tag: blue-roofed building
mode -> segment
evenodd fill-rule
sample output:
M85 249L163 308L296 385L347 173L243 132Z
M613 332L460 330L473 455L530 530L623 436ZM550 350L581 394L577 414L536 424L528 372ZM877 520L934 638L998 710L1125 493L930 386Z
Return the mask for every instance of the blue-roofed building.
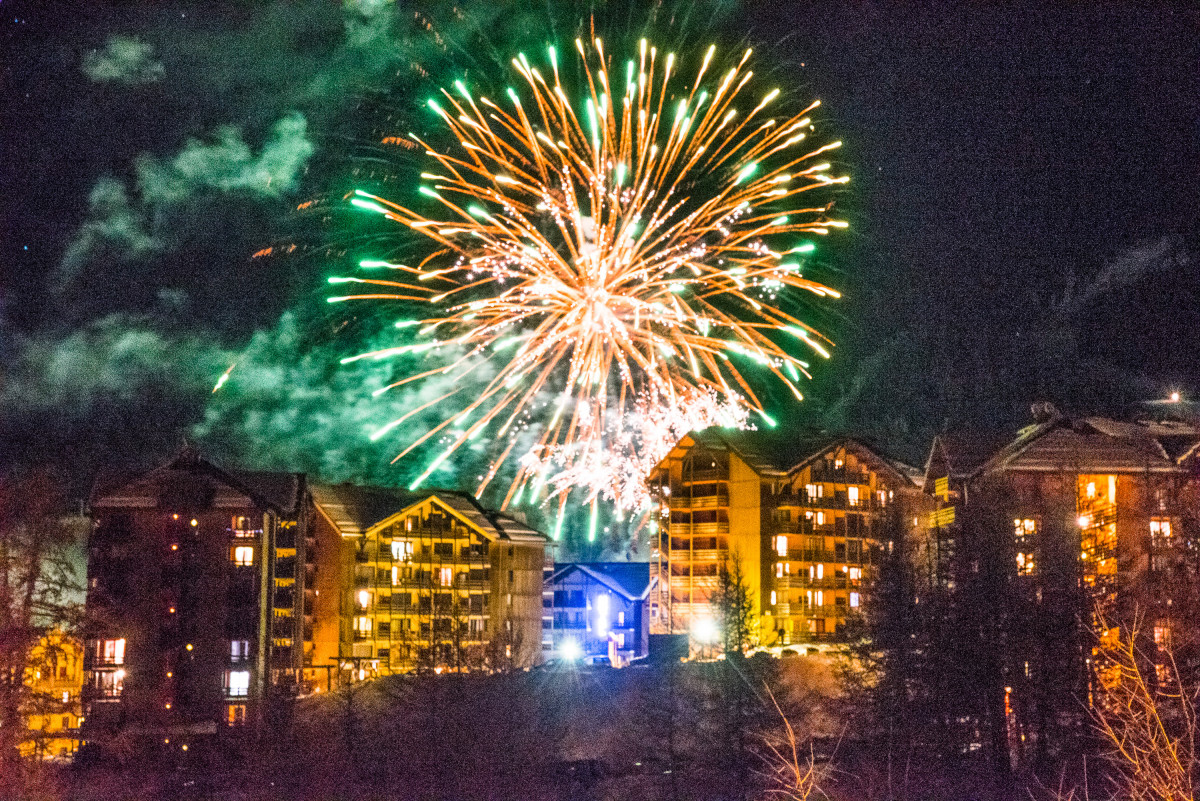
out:
M613 666L621 666L648 653L649 631L648 601L653 584L648 563L626 562L581 562L577 563L556 563L554 572L546 581L546 595L552 597L552 635L554 656L562 659L595 662L608 659Z

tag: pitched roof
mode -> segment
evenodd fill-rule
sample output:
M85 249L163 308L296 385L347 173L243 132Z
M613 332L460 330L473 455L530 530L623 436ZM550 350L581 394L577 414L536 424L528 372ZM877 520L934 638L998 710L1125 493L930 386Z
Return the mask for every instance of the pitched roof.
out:
M741 430L713 427L689 433L690 437L699 444L714 450L728 450L733 452L760 475L786 475L793 466L814 455L819 455L837 441L836 437L809 429L769 430Z
M657 579L651 580L648 562L589 562L587 563L556 563L554 572L547 581L550 585L557 582L574 572L581 572L630 601L645 600Z
M490 539L515 542L545 542L547 537L515 517L484 509L471 494L449 490L434 490L414 492L399 489L345 484L335 485L316 484L312 488L313 502L343 536L357 536L405 514L412 508L432 498L444 509L478 530Z
M714 427L691 433L687 435L699 444L714 450L728 450L734 453L761 476L785 476L804 468L836 447L844 447L874 462L876 467L887 470L903 481L915 484L919 471L881 453L878 449L858 438L805 429L741 431Z
M227 470L217 465L191 447L183 449L164 464L139 474L111 475L100 477L94 485L90 500L91 507L156 507L173 488L185 483L193 489L201 487L208 503L218 507L235 507L249 504L285 515L293 515L298 511L305 484L305 476L299 473Z
M1082 473L1176 472L1180 469L1176 454L1185 454L1195 448L1200 434L1194 430L1189 433L1155 424L1130 423L1099 417L1076 418L1059 417L1026 429L976 470L977 474L999 471L1068 471Z
M944 432L935 436L925 465L923 483L928 484L931 479L947 476L956 481L963 480L969 477L992 456L1009 442L1009 438L1002 434L981 434L977 432Z
M422 497L398 489L340 484L336 485L312 484L311 491L313 500L317 507L331 522L343 536L356 536L366 531Z

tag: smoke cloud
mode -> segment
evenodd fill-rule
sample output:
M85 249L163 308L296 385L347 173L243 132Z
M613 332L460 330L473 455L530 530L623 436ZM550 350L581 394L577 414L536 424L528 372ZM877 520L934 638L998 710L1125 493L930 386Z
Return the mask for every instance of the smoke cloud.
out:
M142 259L159 250L162 245L146 229L145 211L131 204L125 185L110 177L104 177L97 182L89 195L89 216L67 246L62 262L64 277L68 279L78 273L89 261L103 253L109 253L121 260L135 260Z
M300 113L294 113L278 121L257 158L243 139L241 131L233 126L223 126L217 132L214 144L190 139L179 154L165 162L145 155L137 161L138 185L144 202L153 205L182 203L198 192L213 191L226 193L243 192L258 196L275 198L295 190L302 170L315 149L308 137L306 120Z
M82 64L82 71L93 81L99 83L111 83L127 86L133 86L162 80L165 74L164 66L154 58L153 47L134 36L113 35L108 38L104 50L90 52L85 55Z

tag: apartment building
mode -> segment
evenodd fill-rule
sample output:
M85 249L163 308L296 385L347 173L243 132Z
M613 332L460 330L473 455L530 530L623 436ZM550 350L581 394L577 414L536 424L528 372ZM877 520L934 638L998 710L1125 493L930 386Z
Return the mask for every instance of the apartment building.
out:
M485 510L469 494L441 491L420 494L344 485L315 485L312 490L314 534L319 547L314 666L337 666L336 682L417 670L460 671L485 668L528 667L542 660L543 575L548 539L515 518Z
M650 480L659 498L659 515L652 527L652 574L658 583L651 597L650 621L652 633L692 633L694 638L711 638L716 616L709 601L717 587L721 566L737 559L758 616L758 641L766 647L834 640L849 616L862 610L865 588L886 547L912 508L926 504L914 481L915 471L883 456L860 441L848 437L709 429L687 435L653 471Z
M311 485L303 474L251 472L221 468L188 448L165 464L140 475L109 477L98 482L90 503L95 525L88 542L88 629L83 643L83 738L98 745L125 734L181 749L204 737L261 730L272 703L378 675L423 669L450 670L531 666L541 660L546 537L513 517L485 510L466 494L440 491L418 494L383 488Z
M1034 406L1035 422L998 445L982 447L988 438L959 434L939 436L932 444L923 485L935 505L910 549L915 561L915 588L928 613L948 615L967 629L991 632L977 648L991 669L978 683L994 685L995 719L1006 716L1010 751L1018 761L1031 749L1051 750L1067 746L1087 725L1084 700L1094 698L1099 686L1094 661L1095 636L1111 628L1140 629L1142 651L1149 656L1198 630L1200 483L1197 472L1200 429L1185 420L1143 415L1131 421L1063 415L1047 403Z
M95 524L88 543L87 612L92 624L84 639L84 737L100 743L122 733L181 748L193 737L261 723L269 689L285 694L301 693L306 654L311 652L310 558L304 516L305 478L299 474L224 470L187 448L165 464L141 475L100 480L89 503Z
M557 658L569 660L604 661L616 668L647 656L649 647L649 597L654 587L649 564L644 562L579 562L575 563L558 563L545 585L551 602L552 620L552 649Z

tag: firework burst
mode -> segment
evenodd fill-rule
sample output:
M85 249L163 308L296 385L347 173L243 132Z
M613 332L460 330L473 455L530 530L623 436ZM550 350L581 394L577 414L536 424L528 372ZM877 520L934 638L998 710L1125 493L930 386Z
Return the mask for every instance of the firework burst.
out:
M639 478L687 429L716 424L744 427L751 412L773 425L752 385L753 373L769 372L801 399L797 383L809 368L792 350L828 355L825 338L780 303L787 294L823 299L839 293L803 274L812 239L846 223L829 218L829 198L808 200L847 178L834 176L823 155L841 143L810 145L813 105L785 118L770 115L780 90L757 95L751 91L750 52L718 74L710 47L692 78L680 79L675 58L642 41L635 58L616 64L597 38L590 47L577 39L569 64L552 48L540 70L522 54L512 62L523 83L499 102L475 94L460 80L429 104L455 141L441 151L410 134L425 151L430 170L422 174L425 212L361 190L352 194L352 205L379 213L432 243L422 258L408 265L384 259L362 261L360 274L330 281L364 285L361 293L330 300L389 299L429 309L399 323L405 343L353 359L437 351L448 355L428 371L405 377L393 386L441 375L455 379L437 404L448 411L442 423L410 442L398 458L433 440L441 449L413 486L420 484L456 450L483 435L506 444L478 488L481 493L507 459L519 465L504 504L543 500L582 486L591 502L602 496L627 509L644 501ZM375 432L380 437L406 422L407 414Z

